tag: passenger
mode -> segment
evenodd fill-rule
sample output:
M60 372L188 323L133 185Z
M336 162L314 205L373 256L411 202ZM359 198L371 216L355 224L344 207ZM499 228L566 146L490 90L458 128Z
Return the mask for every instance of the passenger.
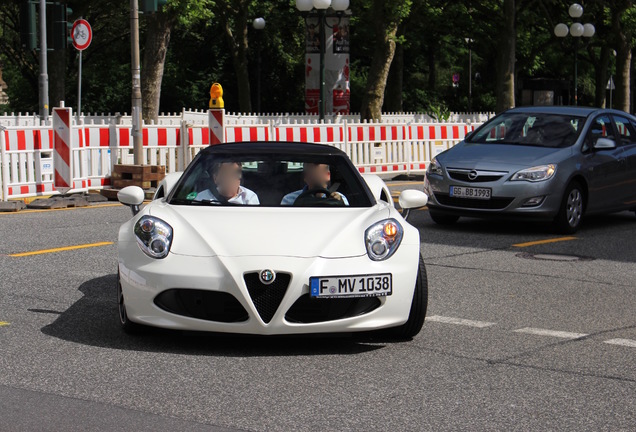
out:
M259 205L260 203L257 194L241 185L242 173L242 165L237 162L223 162L221 163L214 163L212 169L212 178L216 186L215 191L208 189L204 190L197 194L195 201L201 201L208 200L214 202L225 202L237 204Z
M303 193L313 189L328 189L331 178L330 166L327 164L305 163L303 172L305 185L302 189L289 193L282 198L281 205L293 205L297 198ZM328 197L344 202L342 203L346 206L350 205L347 199L343 194L333 191ZM327 198L326 193L317 193L316 198Z

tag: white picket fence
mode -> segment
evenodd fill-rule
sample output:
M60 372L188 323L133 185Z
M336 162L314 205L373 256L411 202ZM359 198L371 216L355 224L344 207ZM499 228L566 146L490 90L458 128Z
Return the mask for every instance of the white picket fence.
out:
M409 121L403 122L362 123L341 119L336 123L317 123L280 115L274 118L247 116L226 115L224 131L225 142L274 141L315 142L336 146L344 151L362 173L377 173L388 177L400 174L422 173L433 156L457 143L481 122L434 123ZM53 129L47 125L19 125L7 127L0 126L0 200L57 194L54 185L53 150ZM133 164L131 125L119 118L105 116L92 124L71 124L72 171L73 183L80 186L70 192L79 192L110 187L110 175L116 163ZM182 171L199 151L210 144L210 130L208 124L208 112L185 111L172 119L173 124L146 125L143 130L143 160L145 164L166 166L166 173Z
M445 121L438 121L425 113L383 113L381 124L421 123L484 123L496 114L492 112L478 112L470 113L460 112L458 113L450 113L450 117ZM272 123L276 125L290 123L313 124L319 122L317 115L301 113L279 113L257 114L225 113L226 125L254 125ZM181 113L166 114L162 113L156 122L150 123L160 125L178 125L183 121L196 125L207 125L208 119L208 110L189 110L184 108ZM5 113L0 116L0 126L8 127L25 126L43 126L50 125L51 119L46 122L42 122L37 114ZM132 117L126 113L105 114L101 113L85 114L80 115L80 124L111 124L132 125ZM326 115L325 124L346 122L350 123L360 123L360 114L339 115Z

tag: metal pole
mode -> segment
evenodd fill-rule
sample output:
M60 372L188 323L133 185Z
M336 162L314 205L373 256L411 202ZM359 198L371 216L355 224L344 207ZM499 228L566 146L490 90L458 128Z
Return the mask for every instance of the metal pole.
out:
M610 75L610 109L613 108L612 98L613 86L613 82L612 75Z
M142 100L140 76L139 30L139 21L138 0L131 0L131 61L132 83L132 128L131 132L133 140L134 160L134 165L143 165L143 149L142 126Z
M81 88L82 74L82 55L83 51L81 49L79 52L78 80L78 96L77 101L78 99L77 108L77 124L81 124L81 92L82 86Z
M319 10L319 16L320 26L319 30L320 42L320 84L319 107L319 117L321 122L324 122L325 114L325 97L324 93L325 89L325 62L326 40L325 22L326 18L326 10Z
M262 64L261 55L261 40L258 40L257 55L257 104L256 109L259 114L261 113L261 62Z
M47 52L46 9L46 0L40 0L39 4L40 8L39 18L40 18L40 51L39 64L40 68L39 83L39 97L40 101L39 106L40 119L45 122L48 121L49 111L49 90L47 64Z
M575 39L575 47L574 68L574 105L577 106L578 104L578 51L579 39L577 36Z
M472 46L469 46L469 88L468 107L468 111L471 112L472 108Z

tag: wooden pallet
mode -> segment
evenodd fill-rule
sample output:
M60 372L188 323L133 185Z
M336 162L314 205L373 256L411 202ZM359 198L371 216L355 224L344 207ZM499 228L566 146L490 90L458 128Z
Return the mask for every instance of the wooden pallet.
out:
M149 165L128 165L116 164L111 175L111 184L114 189L120 189L129 186L137 186L143 189L157 188L159 183L165 176L165 166Z

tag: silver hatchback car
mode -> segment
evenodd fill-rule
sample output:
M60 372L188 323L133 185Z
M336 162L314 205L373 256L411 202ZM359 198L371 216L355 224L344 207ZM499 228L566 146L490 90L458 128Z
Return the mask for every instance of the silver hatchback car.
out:
M572 107L525 107L511 109L498 115L467 136L463 141L432 159L427 169L424 190L429 196L428 206L432 219L438 224L453 224L462 216L481 217L514 217L532 220L552 221L559 232L570 233L577 231L584 215L631 210L636 211L636 117L618 110Z

